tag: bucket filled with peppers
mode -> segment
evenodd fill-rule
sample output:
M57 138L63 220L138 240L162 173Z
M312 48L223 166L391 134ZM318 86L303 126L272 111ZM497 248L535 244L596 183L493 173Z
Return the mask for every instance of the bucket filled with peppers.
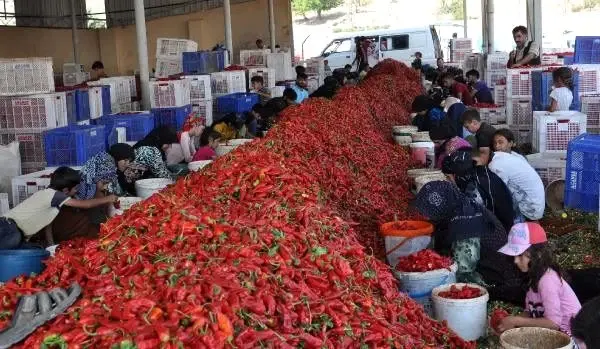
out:
M423 221L395 221L383 224L380 228L380 234L384 237L386 253L386 259L391 266L395 267L400 258L425 249L431 241L431 235L434 229L431 223Z
M400 290L406 293L417 302L422 305L428 314L433 315L432 296L432 290L438 286L450 284L456 282L456 277L457 265L453 262L451 258L441 256L432 250L426 249L399 259L394 271L395 276L400 282Z
M489 299L489 295L486 289L478 285L459 283L458 284L446 285L436 287L432 292L434 314L434 318L440 321L446 321L449 327L465 340L476 340L486 334L487 324L488 320L487 315L487 304Z

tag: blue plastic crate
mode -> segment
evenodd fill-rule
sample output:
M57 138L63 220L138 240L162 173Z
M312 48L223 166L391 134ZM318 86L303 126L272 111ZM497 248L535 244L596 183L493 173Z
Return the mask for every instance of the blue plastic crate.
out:
M241 113L245 112L250 111L255 104L259 103L259 95L252 93L236 93L232 94L226 95L217 98L217 109L219 113Z
M18 249L14 250L0 250L0 282L6 282L16 277L21 275L29 277L31 273L40 274L45 268L43 261L50 257L50 253L44 249Z
M48 166L81 166L90 158L96 154L106 149L104 125L70 125L70 126L53 129L45 132L44 135L46 161Z
M585 64L600 64L600 36L577 36L576 38L574 59L574 63Z
M74 124L80 121L85 121L90 119L89 93L87 89L78 89L76 90L66 91L67 119L69 124Z
M111 95L110 86L102 86L102 101L103 115L108 115L112 113L111 99Z
M534 111L546 111L550 106L550 93L553 85L552 72L546 71L534 71L532 74L532 106ZM572 75L573 85L573 101L569 109L575 111L579 110L580 103L579 98L579 75L574 71Z
M183 73L189 75L208 74L221 71L225 68L225 51L201 51L197 52L183 52Z
M574 56L564 56L563 59L563 64L566 65L572 65L574 62Z
M568 146L565 179L565 204L567 207L581 210L588 212L598 212L599 206L600 166L600 135L595 135L586 133L575 138L570 142Z
M184 123L187 117L192 111L192 105L187 105L182 107L164 108L155 108L151 110L154 120L156 126L170 126L174 128L179 132L182 128Z
M117 132L116 128L121 127L126 129L126 138L128 142L134 142L142 139L155 128L155 120L153 115L149 112L132 112L130 113L123 113L107 115L103 116L95 122L96 124L105 126L105 132L107 148L117 142Z

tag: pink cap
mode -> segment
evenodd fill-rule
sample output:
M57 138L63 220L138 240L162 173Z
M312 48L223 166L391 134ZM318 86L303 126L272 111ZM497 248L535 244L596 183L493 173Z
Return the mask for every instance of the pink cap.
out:
M546 234L543 228L537 223L528 222L526 223L519 223L514 225L511 229L508 235L508 243L499 250L499 252L510 256L518 256L525 252L531 245L541 243L547 242Z

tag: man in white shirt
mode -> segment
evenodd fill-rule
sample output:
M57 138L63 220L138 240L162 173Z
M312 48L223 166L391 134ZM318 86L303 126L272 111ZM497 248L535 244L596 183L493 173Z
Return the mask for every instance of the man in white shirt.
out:
M510 191L517 216L521 215L526 219L533 221L539 220L543 217L545 206L545 189L541 179L535 170L523 157L504 152L495 152L489 165L489 169L501 178Z
M510 54L509 60L507 64L507 68L517 68L528 65L541 65L540 54L540 49L539 44L534 41L528 41L528 31L526 27L522 26L516 26L512 32L514 40L517 46Z

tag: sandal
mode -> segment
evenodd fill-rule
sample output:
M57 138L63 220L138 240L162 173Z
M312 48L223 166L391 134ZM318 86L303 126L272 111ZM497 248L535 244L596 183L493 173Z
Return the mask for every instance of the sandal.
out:
M0 331L0 349L4 349L8 348L24 339L43 324L61 314L75 302L81 293L81 288L77 283L73 283L67 291L60 288L54 289L48 292L39 292L35 294L21 297L18 304L12 320L11 324L7 329Z

